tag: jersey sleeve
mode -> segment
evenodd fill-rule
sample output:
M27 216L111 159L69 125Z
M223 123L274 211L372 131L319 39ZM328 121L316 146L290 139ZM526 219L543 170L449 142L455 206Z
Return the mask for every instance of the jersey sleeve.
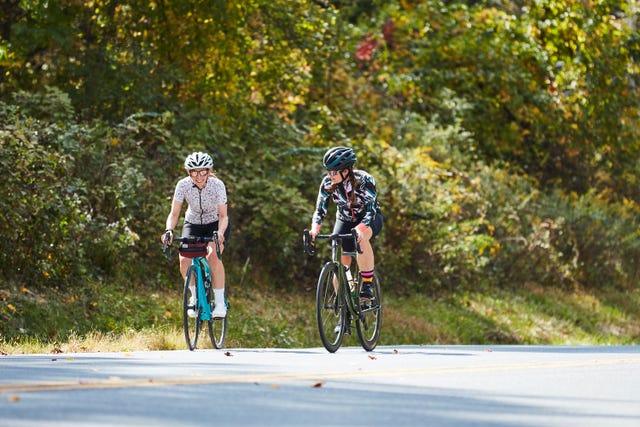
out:
M223 181L219 179L216 179L215 191L217 199L217 206L223 205L227 204L227 196L226 187Z
M321 182L316 203L315 209L312 220L312 224L321 225L328 211L328 203L330 195L328 188L331 180L325 177Z
M376 213L377 207L377 193L375 181L373 177L370 174L366 179L362 181L361 186L361 194L363 195L364 203L364 208L365 214L361 222L363 225L371 226L374 217Z
M176 185L174 192L173 199L174 202L177 202L184 203L186 194L185 193L185 187L183 184L182 186L183 180L180 180Z

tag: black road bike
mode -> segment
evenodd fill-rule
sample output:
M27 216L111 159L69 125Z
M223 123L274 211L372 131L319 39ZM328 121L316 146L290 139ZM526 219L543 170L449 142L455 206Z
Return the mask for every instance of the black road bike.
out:
M373 297L367 298L359 297L362 284L355 258L356 252L342 252L342 239L354 239L358 253L362 253L358 244L356 231L352 230L352 234L318 234L315 241L325 239L331 241L331 260L327 261L320 272L316 292L316 310L317 320L320 337L325 348L331 353L336 352L341 345L345 335L351 333L351 322L355 321L357 333L362 347L368 351L372 351L377 345L379 338L382 320L382 302L379 278L375 275L372 283ZM304 230L303 238L304 250L310 256L316 255L315 242L311 240L308 230ZM340 261L343 255L349 255L353 258L349 270Z

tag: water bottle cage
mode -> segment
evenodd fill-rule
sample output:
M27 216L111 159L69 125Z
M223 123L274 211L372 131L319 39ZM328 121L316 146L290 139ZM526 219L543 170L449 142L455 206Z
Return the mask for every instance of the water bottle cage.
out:
M356 286L354 278L353 278L349 267L343 266L344 270L345 268L345 273L348 283L350 290L352 293L355 292L356 288Z

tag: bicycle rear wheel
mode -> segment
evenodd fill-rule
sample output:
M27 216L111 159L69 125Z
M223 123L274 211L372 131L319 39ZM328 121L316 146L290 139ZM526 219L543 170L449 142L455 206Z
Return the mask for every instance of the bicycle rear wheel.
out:
M202 296L198 295L197 276L197 272L195 266L189 266L185 280L183 292L183 322L185 339L189 350L193 351L196 347L201 326L200 311L198 307L198 299ZM195 305L190 305L190 300L191 294L190 287L193 287L196 296L195 301ZM194 309L196 316L191 318L188 314L189 309Z
M346 307L343 300L339 297L335 286L338 280L338 273L337 266L331 262L327 262L323 268L320 274L317 286L316 301L316 308L317 320L320 337L325 348L332 353L336 351L342 343L347 325L345 324L346 312Z
M223 318L213 318L212 316L208 323L209 336L212 344L215 349L219 349L223 348L226 335L228 311L226 316ZM208 287L207 292L207 301L213 312L214 306L214 301L212 297L212 289ZM226 300L225 302L227 305L227 309L230 307Z
M358 297L359 310L360 312L356 322L356 327L359 339L364 349L371 352L377 345L379 338L382 320L382 302L380 284L377 276L374 276L372 286L373 298L369 299L365 299ZM358 292L363 284L360 278L358 285Z

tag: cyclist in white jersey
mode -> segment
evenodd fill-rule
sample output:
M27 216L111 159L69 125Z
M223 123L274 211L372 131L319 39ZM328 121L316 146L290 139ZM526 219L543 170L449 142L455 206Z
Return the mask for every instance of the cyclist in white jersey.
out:
M221 253L230 234L229 219L227 213L227 197L225 185L213 172L213 160L208 154L200 152L194 152L187 157L184 164L189 176L178 181L175 189L170 212L166 220L166 229L161 238L164 244L166 232L170 233L169 245L173 239L173 232L178 223L184 201L188 204L182 230L182 237L212 237L214 231L218 231L218 242ZM206 258L213 276L213 286L215 305L212 315L217 318L226 317L225 290L225 272L223 263L216 254L214 241L208 244ZM181 253L179 257L180 261L180 271L184 280L188 268L191 263L191 259ZM191 289L192 295L191 306L195 303L195 283ZM189 316L195 316L195 310L189 310Z

